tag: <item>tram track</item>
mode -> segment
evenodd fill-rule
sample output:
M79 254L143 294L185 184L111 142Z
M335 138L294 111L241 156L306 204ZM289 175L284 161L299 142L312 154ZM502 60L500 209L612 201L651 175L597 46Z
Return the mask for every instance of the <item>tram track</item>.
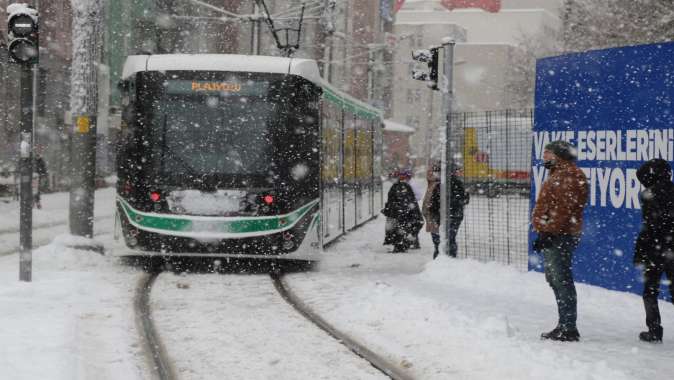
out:
M333 326L304 303L288 286L282 273L275 272L270 275L271 280L276 291L280 297L305 319L344 346L352 353L368 363L386 377L395 380L410 380L414 379L401 368L368 348L351 337ZM153 321L152 313L149 304L151 289L162 270L151 270L139 280L134 303L136 319L148 361L153 372L154 378L161 380L177 380L172 363Z
M309 307L294 293L290 289L285 282L283 274L272 274L271 277L275 287L280 296L300 314L313 324L325 332L347 348L353 353L368 362L384 375L394 380L414 380L411 376L385 358L369 349L345 333L337 329L316 313Z
M173 380L177 379L172 368L170 360L163 344L160 339L152 318L149 302L151 289L161 271L153 270L148 273L146 273L139 279L134 301L134 306L136 318L136 323L139 329L141 337L150 366L155 378L159 380Z

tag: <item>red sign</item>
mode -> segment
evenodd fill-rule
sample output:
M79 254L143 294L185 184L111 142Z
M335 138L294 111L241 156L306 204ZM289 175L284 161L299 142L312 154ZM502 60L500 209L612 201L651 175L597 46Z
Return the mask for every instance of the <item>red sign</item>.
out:
M393 8L393 13L397 13L402 7L405 1L406 0L395 0L394 9Z
M466 8L478 8L482 9L486 11L495 13L500 11L501 7L501 0L440 0L443 6L450 10Z

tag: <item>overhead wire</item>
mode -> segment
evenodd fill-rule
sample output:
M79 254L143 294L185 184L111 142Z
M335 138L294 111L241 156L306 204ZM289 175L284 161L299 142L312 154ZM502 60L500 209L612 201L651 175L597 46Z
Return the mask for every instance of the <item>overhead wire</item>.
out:
M234 13L213 5L202 1L200 0L188 0L195 4L224 14L234 18L244 18L244 16L239 14Z
M293 8L289 8L278 12L278 13L273 14L272 17L277 17L301 11L302 5L300 5ZM303 3L306 8L322 8L326 7L322 4L324 0L313 0L315 1L311 1Z

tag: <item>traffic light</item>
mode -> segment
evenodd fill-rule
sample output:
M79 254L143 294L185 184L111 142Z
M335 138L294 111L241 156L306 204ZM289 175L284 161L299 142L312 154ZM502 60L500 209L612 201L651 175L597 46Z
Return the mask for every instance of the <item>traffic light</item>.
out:
M412 59L419 62L427 63L428 71L413 70L412 75L413 79L427 81L430 88L434 90L438 90L438 67L439 61L438 56L440 47L434 47L429 49L421 49L412 52Z
M36 9L31 6L21 3L15 3L7 6L8 20L8 48L9 62L28 65L37 63L39 56L39 34L38 13Z

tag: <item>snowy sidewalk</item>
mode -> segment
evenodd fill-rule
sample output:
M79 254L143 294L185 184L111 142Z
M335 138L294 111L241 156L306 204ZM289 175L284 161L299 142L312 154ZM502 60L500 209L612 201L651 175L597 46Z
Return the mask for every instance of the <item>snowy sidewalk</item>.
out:
M119 265L118 261L92 252L74 250L64 247L71 237L63 236L48 246L35 250L33 257L33 282L27 283L18 281L19 255L0 257L0 360L0 379L27 380L41 379L60 380L83 379L99 379L104 380L127 379L131 380L148 378L146 367L134 321L133 300L138 274L136 269Z
M638 342L637 335L644 327L643 305L639 296L578 284L580 343L559 343L539 340L540 333L552 329L556 323L557 313L553 295L542 274L521 272L501 265L443 258L431 262L432 245L426 233L423 237L421 251L392 255L382 245L384 220L380 219L351 234L348 240L331 247L318 272L294 274L289 277L290 287L321 315L338 328L369 344L376 351L387 355L404 366L418 379L649 379L674 372L674 306L660 302L665 331L664 344L654 345Z

